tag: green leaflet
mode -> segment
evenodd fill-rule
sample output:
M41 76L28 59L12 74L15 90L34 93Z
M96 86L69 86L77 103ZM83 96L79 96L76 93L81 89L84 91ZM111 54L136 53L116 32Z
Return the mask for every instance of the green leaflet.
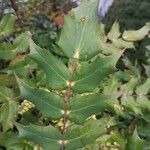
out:
M142 141L138 135L137 130L135 130L133 134L128 140L128 142L126 146L125 150L143 150L144 148L144 142Z
M145 96L137 96L136 102L139 104L143 111L144 110L148 110L150 113L150 100Z
M0 24L0 38L2 36L6 36L12 32L14 28L13 29L16 17L12 15L7 15L5 16L4 17L1 21Z
M9 60L15 59L17 53L21 53L26 52L29 46L29 41L28 41L31 35L27 32L23 33L14 40L13 44L7 43L1 43L0 46L0 59Z
M127 41L123 40L119 29L120 28L118 23L116 22L115 21L111 29L108 34L107 36L105 33L105 29L103 24L100 24L100 42L99 44L103 54L104 54L108 55L113 54L122 50L129 48L134 48L134 43L130 41Z
M44 150L60 150L60 147L61 143L58 143L61 141L62 137L61 132L52 126L50 125L46 127L38 126L36 125L24 126L20 124L16 123L16 125L19 131L21 137L25 137L24 138L29 140L35 143L36 144L38 144L44 148Z
M97 93L98 94L93 94L85 96L78 96L74 97L70 103L68 105L69 113L68 117L70 120L80 124L85 122L85 118L86 119L92 115L94 115L100 112L101 112L110 106L114 102L112 98L111 100L111 97L108 97L108 96Z
M102 122L96 120L88 121L88 122L82 126L75 126L71 128L73 129L68 129L64 136L65 148L65 150L75 150L75 149L84 147L84 146L93 142L101 135L105 133L106 133L106 131L105 122L101 123ZM36 145L37 143L45 149L43 150L49 150L51 149L56 150L60 150L61 146L61 143L63 138L61 132L59 131L55 128L50 125L46 127L37 126L37 125L24 126L17 123L16 125L19 131L21 137L25 137L24 138L34 142Z
M0 59L6 60L10 60L15 58L16 54L13 50L12 52L11 49L13 49L13 48L12 44L8 43L0 43Z
M0 122L2 122L3 130L4 132L8 130L9 128L13 128L13 123L17 115L18 105L18 103L17 102L13 100L10 100L2 104L1 108L0 109Z
M0 110L0 122L2 123L3 131L4 132L8 130L9 128L13 128L13 123L16 117L17 113L17 108L18 104L14 99L14 94L12 90L3 86L0 86L0 105L1 103Z
M120 31L118 22L114 22L114 23L109 33L108 34L108 38L113 41L113 40L118 39L121 34Z
M150 79L147 79L145 83L141 85L136 88L136 94L137 94L141 96L147 95L150 90Z
M79 126L72 127L72 129L68 129L68 130L65 135L65 140L67 141L65 146L66 150L75 150L79 148L83 148L85 145L93 143L96 139L105 133L106 133L106 125L107 123L103 120L90 120L88 121L82 126L79 125Z
M143 27L138 30L133 30L125 31L123 34L123 39L127 41L137 41L141 40L149 33L150 29L146 26Z
M23 82L19 79L18 78L19 87L20 85L20 90L22 98L29 100L35 104L38 110L39 109L41 111L44 116L54 119L60 119L63 115L62 110L64 110L64 105L63 101L59 96L54 93L45 91L46 90L41 90L34 88L31 87Z
M108 43L104 42L106 41L101 41L99 47L100 45L100 47L103 51L103 53L109 55L107 54L112 54L120 51L120 49L116 47L111 43L112 44Z
M117 48L123 49L126 48L124 49L129 48L134 48L134 46L133 42L124 41L122 38L119 38L121 34L119 28L119 24L116 22L115 21L109 33L108 34L108 39L112 41L112 44L109 45L113 45Z
M4 86L0 86L0 103L5 102L10 99L13 98L13 91L10 89Z
M14 133L13 131L9 131L5 133L0 132L0 144L3 148L4 147L9 150L11 149L12 150L24 150L22 149L29 150L33 150L33 145L32 147L31 143L27 142L22 138L18 137L18 133Z
M3 86L10 86L8 87L12 86L17 85L17 84L16 80L14 76L9 76L5 74L1 74L0 77L0 85Z
M28 32L24 32L26 33L23 33L16 38L13 44L13 50L11 51L14 51L16 53L21 53L26 52L27 48L28 50L29 44L29 39L31 38L31 34Z
M135 100L132 96L128 96L126 97L122 97L121 99L123 107L124 106L128 109L132 111L136 114L138 115L142 115L142 112L140 106Z
M14 59L15 63L11 63L8 68L4 70L9 74L14 75L14 71L16 75L23 78L26 77L30 76L29 75L29 72L31 72L36 69L38 68L37 65L37 63L27 55L28 56L26 56L19 60L15 60Z
M30 44L31 54L30 54L31 56L39 65L45 72L47 77L47 84L50 88L57 89L62 89L66 87L67 86L67 82L70 78L70 75L68 70L64 63L60 60L55 57L49 52L45 50L43 50L31 41Z
M97 12L97 8L98 0L90 0L86 1L84 0L79 7L74 9L65 17L65 21L63 29L62 29L60 38L58 42L59 47L60 47L64 54L66 56L70 58L72 57L82 59L84 60L92 58L94 56L100 51L99 42L100 35L99 34L99 28Z
M91 63L83 66L80 67L82 68L79 68L73 77L73 90L79 92L85 92L94 90L104 78L108 77L108 75L114 72L115 68L115 66L118 60L123 52L124 51L121 51L116 54L110 55L112 56L107 56L103 58L98 58Z

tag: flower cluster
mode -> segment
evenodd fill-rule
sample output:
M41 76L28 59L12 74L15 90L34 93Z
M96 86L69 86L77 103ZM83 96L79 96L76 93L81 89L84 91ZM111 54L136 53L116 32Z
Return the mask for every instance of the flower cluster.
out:
M35 107L35 105L29 101L28 100L24 100L19 106L18 110L18 114L22 115L27 112L31 109Z

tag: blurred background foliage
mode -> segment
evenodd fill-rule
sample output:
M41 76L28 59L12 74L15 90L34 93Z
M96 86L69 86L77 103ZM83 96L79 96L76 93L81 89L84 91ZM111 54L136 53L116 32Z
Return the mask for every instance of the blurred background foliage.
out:
M148 0L114 0L113 4L110 8L108 12L103 20L103 22L106 26L106 28L105 28L107 32L109 31L113 23L113 22L117 20L120 26L121 31L125 30L134 29L136 30L140 28L145 25L145 23L150 21L150 10L149 12L150 5L150 1ZM138 61L139 65L148 64L149 66L149 60L147 59L150 55L150 51L146 48L149 44L149 38L145 37L142 41L136 43L136 50L128 52L128 51L126 52L128 57L132 63L135 63L135 61Z

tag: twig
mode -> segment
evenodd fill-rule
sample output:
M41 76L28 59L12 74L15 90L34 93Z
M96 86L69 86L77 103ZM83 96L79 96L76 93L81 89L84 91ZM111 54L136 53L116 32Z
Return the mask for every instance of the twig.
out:
M64 136L67 126L67 120L68 110L64 110L63 115L63 123L62 134L63 138L61 142L61 150L65 150L65 142L66 142L64 138L66 138ZM64 103L67 103L65 104L69 103L73 95L72 86L72 81L70 81L69 80L68 85L64 99ZM70 63L70 68L69 69L71 74L72 74L76 71L77 67L77 60L72 60L71 65Z
M13 9L14 10L19 22L19 26L22 27L23 21L22 17L22 13L19 9L18 5L17 5L15 0L10 0L11 6Z

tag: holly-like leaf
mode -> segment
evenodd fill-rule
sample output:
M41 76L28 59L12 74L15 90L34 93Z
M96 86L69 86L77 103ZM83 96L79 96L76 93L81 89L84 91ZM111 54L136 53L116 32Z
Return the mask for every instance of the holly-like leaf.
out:
M128 140L128 142L126 146L125 150L143 150L144 146L144 142L142 141L138 135L137 130L135 130L133 134Z
M12 15L5 15L1 21L0 24L0 36L6 36L12 32L14 28L14 25L16 17Z
M30 54L31 56L38 64L44 71L46 73L47 79L47 85L52 88L57 89L62 89L66 87L68 82L66 82L70 79L70 75L68 70L64 63L60 60L55 57L49 52L45 50L42 49L36 45L31 41L30 44L31 54Z
M123 37L124 40L129 41L137 41L142 40L147 34L148 36L148 34L150 30L147 26L145 26L143 27L138 30L129 30L124 32L122 37Z
M17 110L18 110L17 108L18 104L16 100L14 98L14 94L12 90L13 89L8 88L4 86L1 86L0 89L0 105L1 103L0 110L0 121L2 125L3 129L3 132L7 131L9 128L13 128L13 124L17 114Z
M5 102L10 99L13 98L13 91L10 89L4 86L0 86L0 103Z
M26 32L24 33L23 33L16 38L13 44L13 50L11 51L14 51L16 53L21 53L26 52L29 46L29 40L31 37L31 33L27 32Z
M103 58L99 58L99 57L91 63L85 65L80 67L77 71L73 77L73 90L80 92L85 92L94 90L104 78L109 77L107 76L114 72L115 68L116 70L115 66L118 60L123 52L124 51L121 51L116 54L110 55L112 56L107 56Z
M45 117L48 117L54 119L60 119L63 115L64 106L63 99L62 99L57 95L54 93L43 90L41 90L31 87L19 79L18 80L18 81L22 98L29 100L36 106L38 110L40 110Z
M15 58L16 54L13 50L12 52L11 50L13 48L12 44L8 43L0 43L0 59L6 60L10 60Z
M98 94L99 93L95 94L91 94L86 96L77 96L73 98L71 102L70 102L68 106L69 112L68 118L72 121L76 122L77 123L81 123L85 122L86 119L92 115L94 115L105 110L106 108L110 107L113 102L114 102L112 98L111 100L111 97L104 95Z
M118 22L114 22L114 23L109 33L108 34L108 38L113 41L114 40L118 39L121 34L119 29L119 25Z
M100 44L100 48L102 49L102 53L107 54L107 55L115 53L120 51L120 48L115 47L112 43L110 44L111 43L107 43L103 41L101 41Z
M9 60L15 59L17 53L21 53L26 52L29 46L29 39L31 35L27 32L23 33L15 39L15 40L13 44L7 43L1 43L0 46L0 59Z
M79 148L83 148L85 145L89 144L94 143L96 139L100 137L102 135L106 133L106 125L107 123L103 120L91 120L87 121L83 126L72 127L72 129L68 129L68 130L65 135L66 144L65 145L65 149L68 150L74 150Z
M133 42L125 41L122 39L118 39L113 41L113 45L117 47L117 48L124 49L128 49L126 48L130 49L128 48L134 48L134 43Z
M49 150L51 149L56 150L60 150L61 140L62 138L63 140L61 132L52 126L50 125L46 127L38 126L36 125L24 126L20 124L16 123L16 125L19 131L20 135L20 136L33 142L36 144L38 144L44 148L44 150Z
M145 96L150 92L150 79L147 79L145 83L141 85L136 88L136 94L142 96L146 95Z
M0 109L0 122L2 123L3 129L4 132L8 130L9 128L13 128L13 124L17 114L18 108L18 104L15 100L11 100L11 99L7 101L8 102L3 103Z
M8 87L12 86L17 85L17 84L16 80L14 76L9 76L6 74L1 74L0 77L0 85L3 86L10 86Z
M140 106L135 100L132 96L124 96L126 97L122 97L121 100L123 106L124 106L129 110L134 112L134 113L138 115L142 115L141 107Z
M150 111L150 100L145 96L137 96L136 102L137 100L137 102L144 111L145 109L149 111Z
M58 44L65 56L69 57L69 58L73 57L79 59L83 59L85 60L90 58L94 56L100 51L99 42L99 28L97 12L97 8L98 0L90 0L86 1L82 1L81 5L78 7L74 9L66 16L65 17L64 26L61 32L61 35Z
M23 150L21 149L29 150L33 150L33 144L25 141L23 138L18 137L18 133L16 131L16 133L12 131L7 131L9 132L1 133L0 131L0 143L1 147L6 147L4 148L11 150L9 149L14 150Z

